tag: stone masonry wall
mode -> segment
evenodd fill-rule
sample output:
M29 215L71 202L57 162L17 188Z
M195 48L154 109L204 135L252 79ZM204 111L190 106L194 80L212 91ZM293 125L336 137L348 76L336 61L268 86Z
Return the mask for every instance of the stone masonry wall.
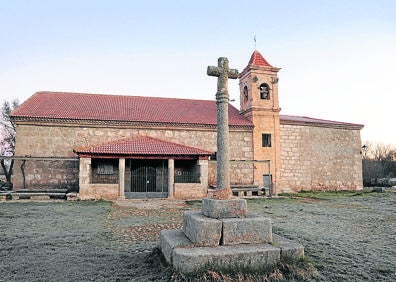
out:
M78 191L78 182L79 163L78 161L62 160L40 160L29 159L25 160L15 160L14 168L13 183L14 189L30 189L35 190L58 189L66 189L69 191ZM22 177L24 173L25 177Z
M135 127L133 128L90 125L82 126L74 126L54 124L17 124L16 156L49 157L78 157L73 152L73 148L98 144L116 140L140 136L147 136L215 152L217 147L216 142L216 129L196 128L188 128L154 127L150 128L144 127ZM249 160L253 159L252 143L252 130L230 130L230 158ZM37 168L26 167L26 177L25 189L36 189L36 184L40 185L40 181L33 183L32 180L39 177L36 172ZM74 167L68 171L58 170L54 173L62 174L61 178L65 177L69 178L72 173L72 178L78 182L78 161L77 163L77 169ZM15 170L14 177L14 189L22 189L21 184L22 175L20 170ZM209 179L215 178L215 166L209 164ZM246 173L242 178L244 180L252 178L245 168ZM59 188L58 184L54 183L52 188ZM45 177L41 176L41 181L46 181ZM231 172L232 176L237 174ZM235 182L237 179L231 179ZM241 179L241 175L237 178Z
M278 187L278 192L297 192L303 190L359 190L363 188L362 179L362 171L360 150L361 146L360 134L360 130L297 125L282 124L280 129L281 143L281 178Z

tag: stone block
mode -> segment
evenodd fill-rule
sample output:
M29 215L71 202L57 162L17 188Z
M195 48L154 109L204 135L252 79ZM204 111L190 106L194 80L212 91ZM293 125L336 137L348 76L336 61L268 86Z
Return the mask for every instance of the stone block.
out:
M241 199L237 198L235 199L221 200L206 198L202 199L202 211L203 215L207 216L207 217L220 219L225 218L241 218L246 217L247 213L247 203L245 199Z
M300 259L300 258L304 257L304 249L303 245L276 234L272 234L273 244L275 246L280 248L281 257L284 258L290 258L296 260Z
M232 218L222 219L223 227L223 234L221 242L221 245L253 244L270 243L272 242L272 226L270 218L259 217L255 215L249 215L245 218Z
M373 187L372 190L374 192L381 193L385 192L385 187Z
M50 200L50 196L48 195L31 195L30 198L32 200Z
M190 239L193 243L202 246L215 246L219 245L222 233L222 222L216 219L210 218L205 216L199 212L185 211L183 217L183 231L189 240Z
M173 266L175 269L184 273L190 273L203 268L207 266L224 268L231 267L247 267L255 269L260 269L267 266L273 265L280 261L280 249L268 244L253 244L249 245L224 246L212 247L182 248L175 248L173 252Z
M179 247L186 247L192 245L192 243L185 235L181 230L173 229L169 230L162 230L160 233L160 247L163 254L166 260L169 264L172 264L172 253L174 248Z
M8 194L4 193L0 193L0 202L4 202L9 198L10 198Z

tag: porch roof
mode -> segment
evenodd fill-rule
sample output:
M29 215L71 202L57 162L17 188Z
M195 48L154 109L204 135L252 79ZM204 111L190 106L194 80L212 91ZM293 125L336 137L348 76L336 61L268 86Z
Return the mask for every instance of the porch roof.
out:
M181 157L179 156L189 157L193 156L198 157L208 157L214 153L209 151L208 151L184 145L157 139L145 136L140 137L113 141L107 143L90 146L76 148L72 150L80 156L99 157L119 156L140 158L143 157L153 158L158 157Z

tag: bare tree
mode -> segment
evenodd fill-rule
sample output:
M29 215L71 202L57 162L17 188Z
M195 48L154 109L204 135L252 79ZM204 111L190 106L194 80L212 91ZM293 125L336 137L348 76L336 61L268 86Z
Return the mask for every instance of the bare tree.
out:
M394 145L379 143L366 142L362 147L363 167L363 175L364 185L367 186L380 184L380 180L396 177L396 162L395 160L396 148Z
M11 178L14 162L13 158L7 162L5 157L10 157L14 155L15 149L16 128L10 117L11 112L19 106L19 101L16 99L11 102L4 101L1 109L0 124L0 163L6 178L7 183L11 184Z

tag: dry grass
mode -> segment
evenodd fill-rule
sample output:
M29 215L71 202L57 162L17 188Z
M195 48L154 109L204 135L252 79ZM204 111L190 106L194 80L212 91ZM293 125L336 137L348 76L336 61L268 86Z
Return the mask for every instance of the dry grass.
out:
M209 266L204 269L191 274L185 274L177 272L174 272L172 276L172 281L186 281L209 282L229 281L248 282L294 281L306 281L317 276L318 273L313 264L307 259L302 259L298 261L287 261L283 260L274 266L261 269L254 269L246 267L223 268L218 266Z

